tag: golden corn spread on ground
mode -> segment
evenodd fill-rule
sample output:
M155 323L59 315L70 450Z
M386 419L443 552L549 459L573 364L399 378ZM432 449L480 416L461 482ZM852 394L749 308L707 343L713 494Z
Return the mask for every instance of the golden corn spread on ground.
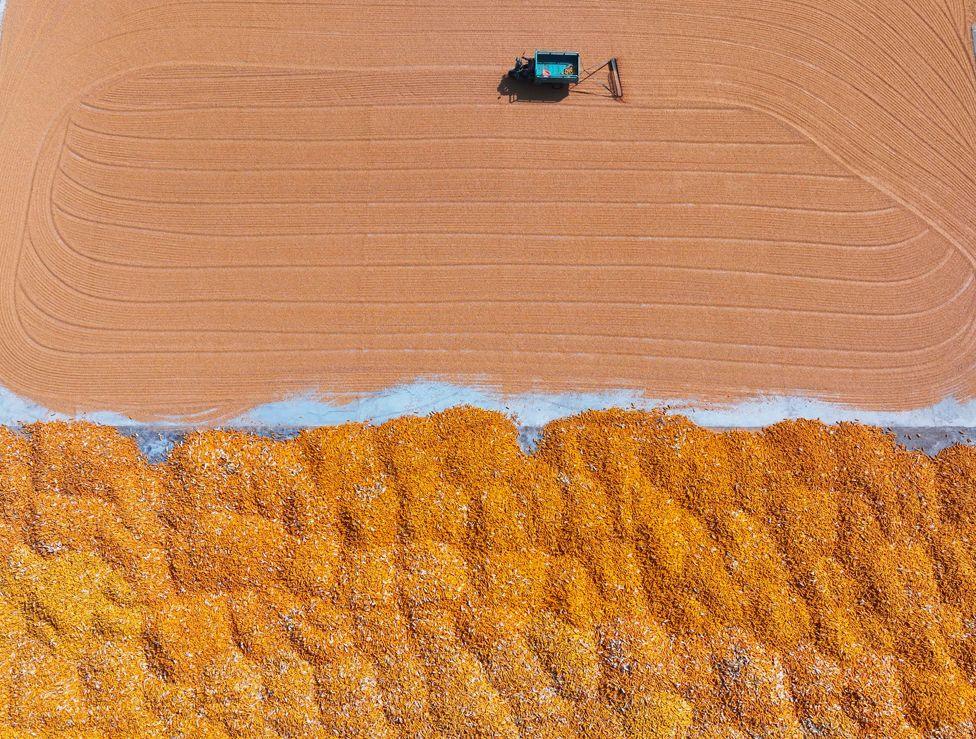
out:
M972 737L976 715L976 450L955 446L933 459L898 447L877 428L786 422L761 432L710 433L678 417L622 411L588 413L547 425L535 455L521 453L514 425L499 414L460 408L426 418L317 429L281 443L230 431L191 434L162 465L148 465L131 440L108 428L84 424L36 424L24 436L0 430L0 722L3 736L674 737L830 736Z

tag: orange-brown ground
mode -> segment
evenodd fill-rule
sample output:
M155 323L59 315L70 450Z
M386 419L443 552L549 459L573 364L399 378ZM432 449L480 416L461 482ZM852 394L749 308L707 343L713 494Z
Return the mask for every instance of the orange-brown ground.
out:
M112 409L141 418L201 412L221 417L300 389L355 394L428 375L518 390L637 388L654 397L736 398L759 393L808 393L878 407L904 408L975 394L976 76L970 40L968 0L568 0L564 2L195 0L9 0L0 47L0 384L59 410ZM615 53L620 59L626 103L578 93L552 104L513 104L495 88L514 55L538 46L579 49L590 66Z
M515 737L971 736L976 712L976 449L953 447L933 459L902 449L876 428L788 421L758 433L713 434L676 417L617 411L585 414L548 425L535 456L518 450L515 426L498 414L459 408L427 418L312 430L284 443L227 431L192 434L163 466L148 465L130 440L110 429L86 425L36 425L27 437L0 431L0 718L4 735L50 735Z

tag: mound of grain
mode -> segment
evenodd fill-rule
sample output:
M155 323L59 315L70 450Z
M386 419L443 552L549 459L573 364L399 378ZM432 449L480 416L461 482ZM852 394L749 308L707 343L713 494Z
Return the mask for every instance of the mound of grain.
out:
M5 735L310 736L549 736L638 737L790 735L969 736L976 716L976 577L976 450L952 447L933 460L901 448L876 428L785 422L760 433L712 434L679 418L621 411L590 413L548 425L534 457L518 450L515 426L497 414L458 408L429 418L312 430L287 443L216 430L192 435L160 466L148 465L131 441L106 428L87 425L35 425L26 437L0 432L0 721Z

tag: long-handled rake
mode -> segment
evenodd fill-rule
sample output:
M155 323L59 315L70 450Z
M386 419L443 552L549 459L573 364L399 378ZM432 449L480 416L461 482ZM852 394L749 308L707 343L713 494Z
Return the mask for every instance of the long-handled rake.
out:
M623 100L623 93L622 84L619 72L618 61L616 57L612 57L592 70L584 70L585 74L579 78L577 86L604 68L608 68L608 82L604 87L610 94L612 98L619 100Z

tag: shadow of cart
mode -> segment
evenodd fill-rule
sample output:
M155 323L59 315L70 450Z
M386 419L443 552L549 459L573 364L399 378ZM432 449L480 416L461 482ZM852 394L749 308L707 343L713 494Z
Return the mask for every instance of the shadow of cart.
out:
M499 97L507 97L509 103L521 102L542 103L554 103L564 100L569 94L569 88L565 85L540 85L534 84L530 81L526 81L513 79L506 75L502 78L497 87Z

